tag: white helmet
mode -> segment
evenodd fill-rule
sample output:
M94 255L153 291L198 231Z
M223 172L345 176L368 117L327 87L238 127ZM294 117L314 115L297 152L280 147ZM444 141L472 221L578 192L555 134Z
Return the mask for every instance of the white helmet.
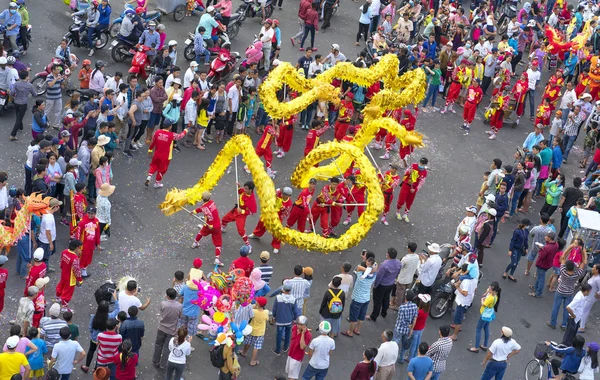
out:
M0 65L6 65L7 63L7 59L4 57L0 57Z
M168 45L169 47L177 45L177 41L175 40L170 40L168 43Z

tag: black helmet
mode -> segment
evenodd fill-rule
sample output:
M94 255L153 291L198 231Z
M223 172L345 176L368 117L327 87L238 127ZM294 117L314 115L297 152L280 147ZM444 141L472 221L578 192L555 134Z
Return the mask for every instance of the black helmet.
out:
M98 60L95 65L95 68L98 69L99 69L106 66L105 62L101 60Z

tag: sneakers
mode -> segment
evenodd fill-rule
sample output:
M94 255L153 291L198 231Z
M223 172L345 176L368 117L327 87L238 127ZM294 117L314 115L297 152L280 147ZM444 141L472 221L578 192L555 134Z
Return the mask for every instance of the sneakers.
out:
M223 226L222 225L221 230L223 233L226 232L226 228Z
M133 156L130 151L126 150L127 151L123 151L123 153L126 157L130 158L134 157Z
M273 250L273 254L278 254L279 253L279 249L274 248Z
M192 249L195 249L199 247L199 242L195 241L194 241L191 246Z
M381 221L384 225L388 226L389 224L386 219L386 217L382 217L381 220Z
M402 217L402 218L406 223L410 223L409 222L408 214L404 214Z
M88 277L89 277L89 273L88 275L86 268L82 268L81 271L81 275L83 278Z
M351 218L349 217L348 217L343 221L343 225L347 225L351 222Z
M276 351L276 350L274 347L271 351L277 356L280 356L281 354L280 352Z
M94 55L94 49L92 49L94 48L90 49L88 56L90 56L90 57Z
M247 165L244 166L244 170L247 174L251 174L251 173Z
M220 260L219 258L215 258L214 263L214 265L216 265L220 267L223 267L224 265Z
M466 124L463 124L460 128L464 130L468 129L467 128Z
M490 130L491 131L486 131L485 133L489 135L495 134L494 133L494 132Z
M582 184L580 188L580 190L584 191L588 191L589 189L589 187L584 184Z
M281 158L285 157L285 152L281 151L277 154L277 158Z
M248 235L248 238L251 239L258 239L256 240L260 239L260 237L253 235L255 234L252 234Z
M387 151L384 155L380 156L380 159L387 160L389 160L390 159L389 154Z
M101 241L106 241L108 240L108 236L106 235L101 235L100 240Z
M444 107L440 112L441 114L445 114L447 111L448 110L447 107Z
M62 218L60 221L61 224L68 227L69 225L69 223L66 218Z
M495 133L492 133L488 139L491 140L495 140L497 136Z
M156 181L158 182L156 182L153 184L153 188L158 189L163 187L164 185L160 182Z
M396 214L396 218L399 220L402 220L402 215L399 210L398 212L397 210Z
M277 171L274 171L269 168L267 168L267 173L270 178L274 179L277 173Z
M151 180L151 176L147 176L145 183L145 186L149 186L150 180Z

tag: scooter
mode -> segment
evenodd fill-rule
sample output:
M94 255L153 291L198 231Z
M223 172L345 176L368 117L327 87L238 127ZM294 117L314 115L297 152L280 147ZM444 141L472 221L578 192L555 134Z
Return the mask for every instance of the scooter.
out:
M71 69L65 65L65 63L59 58L53 57L50 63L45 67L44 71L38 72L35 76L31 82L35 91L38 97L45 93L47 89L46 78L51 73L53 65L60 65L63 69L61 74L66 78L67 83L71 74ZM70 59L73 64L77 65L78 58L72 53Z
M67 39L67 45L69 46L73 45L77 47L81 47L89 49L91 48L88 43L88 29L83 19L78 16L72 16L73 24L69 27L69 31L64 35L63 39ZM95 49L101 49L105 47L108 43L109 39L108 29L102 31L96 36L94 41L95 43L93 47Z
M230 39L234 39L237 35L238 34L243 22L245 19L241 13L235 13L231 15L228 26L227 27L227 33Z
M3 116L6 110L10 108L12 108L12 104L9 100L9 96L8 91L0 89L0 116Z
M23 48L23 43L21 39L21 33L17 34L16 40L17 46L19 51L24 49ZM4 46L4 40L6 40L5 35L6 30L6 26L4 25L0 25L0 33L2 36L2 46ZM26 37L28 41L32 41L31 33L32 27L31 25L27 25L27 30Z
M219 82L223 80L234 71L238 60L240 56L237 52L232 52L222 47L217 57L212 61L210 65L210 69L207 76L207 80L210 84Z
M497 30L499 35L504 35L506 32L510 21L513 17L517 15L517 8L520 0L505 0L502 4L500 8L500 17L497 24L498 25Z
M247 18L252 18L257 16L262 17L262 14L260 8L256 8L256 3L252 0L244 0L244 2L238 9L235 13L240 15L237 21L243 22ZM264 6L265 14L265 18L269 18L272 16L274 8L273 1L271 0L267 0Z
M221 49L225 49L230 50L231 44L229 36L227 32L218 32L218 39L216 42L214 47L207 49L211 52L211 56L216 56L220 53ZM188 33L188 39L185 40L184 56L188 61L195 60L194 37L195 37L193 33ZM204 41L204 45L206 48L206 44Z
M110 47L112 59L116 62L123 62L128 59L133 58L134 54L130 51L135 47L134 43L127 39L123 37L119 34L116 39L111 42L111 47Z
M264 44L259 40L255 40L252 45L250 45L245 51L245 55L246 57L239 66L246 67L254 63L259 63L263 56L262 48Z
M138 77L146 78L149 70L145 67L149 64L147 52L152 49L143 45L137 45L136 48L137 51L133 57L132 61L132 65L128 72L130 73L129 77Z
M120 16L113 21L109 29L109 33L111 38L116 38L120 30L121 25L122 21L125 16L125 10L129 8L130 9L134 9L136 8L129 5L126 5L125 9L121 12ZM145 24L151 21L155 21L160 24L162 15L160 11L150 11L152 12L147 12L141 16Z

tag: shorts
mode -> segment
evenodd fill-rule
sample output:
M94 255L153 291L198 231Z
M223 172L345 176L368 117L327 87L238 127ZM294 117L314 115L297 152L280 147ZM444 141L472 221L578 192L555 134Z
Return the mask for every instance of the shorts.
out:
M453 323L456 324L461 324L464 320L466 312L469 308L468 306L464 306L460 305L457 304L456 310L455 311Z
M182 315L178 323L178 327L185 326L187 326L188 332L188 336L193 336L196 334L197 330L198 320L198 316L194 316L194 317Z
M530 250L527 255L526 257L528 261L532 262L535 261L536 257L538 252L533 250Z
M235 124L235 129L240 130L242 130L245 126L245 122L243 121L236 121Z
M553 267L552 269L554 274L558 276L560 275L560 267Z
M583 159L586 159L590 157L592 153L592 149L594 149L594 147L585 147L584 150Z
M264 335L262 336L255 336L247 335L244 341L244 345L247 345L255 347L254 348L259 350L262 349L263 344L264 340Z
M352 301L350 306L349 321L351 322L364 321L368 309L369 303L369 301L368 301L364 303L359 303L353 300Z
M269 121L269 117L267 113L264 109L260 108L259 108L256 115L255 124L256 126L260 126L260 125L264 126L268 125Z
M30 373L30 378L38 377L43 378L45 374L45 370L42 368L43 369L31 370Z
M325 318L324 320L329 322L331 325L331 332L333 335L337 335L340 333L341 329L341 318L334 319L330 318Z
M298 361L288 356L287 359L285 369L288 378L298 379L300 378L300 374L302 363L301 361Z

